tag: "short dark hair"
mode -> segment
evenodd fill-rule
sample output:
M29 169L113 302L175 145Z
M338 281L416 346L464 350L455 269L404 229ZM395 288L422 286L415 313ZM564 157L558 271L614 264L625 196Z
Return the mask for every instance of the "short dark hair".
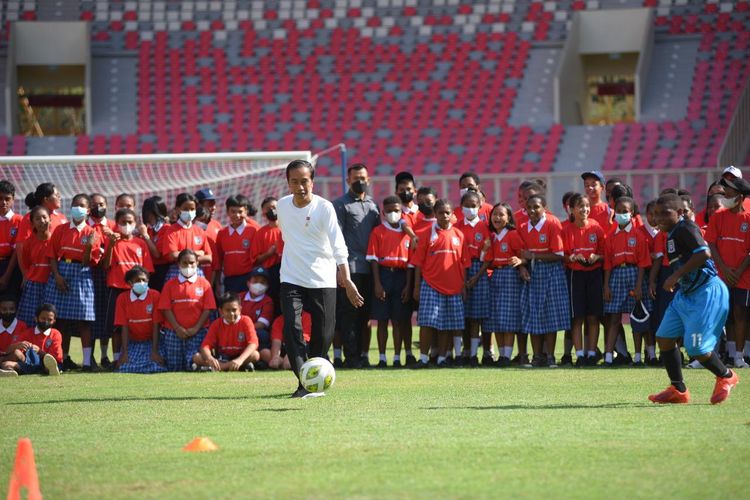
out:
M246 208L246 203L245 203L241 200L240 200L238 195L233 195L226 198L225 205L228 210L231 207L241 207Z
M527 185L525 189L522 191L532 191L535 193L545 195L546 193L546 187L541 185L541 184L532 181L531 183Z
M421 186L417 191L417 196L421 196L432 195L436 197L437 199L437 193L435 189L431 187L427 186Z
M472 198L476 198L478 202L482 203L481 202L481 198L478 192L471 190L469 190L462 196L460 201L461 205L468 199Z
M415 180L413 175L407 171L403 171L398 173L395 177L395 183L397 188L401 184L405 182L410 182L415 185Z
M245 206L249 216L254 216L257 212L257 208L255 207L247 196L240 194L235 195L236 200Z
M347 175L348 175L353 171L364 170L362 169L367 170L367 168L365 164L361 163L357 163L353 164L347 168Z
M235 302L241 304L240 298L236 293L232 292L225 292L217 298L217 309L221 309L224 305L228 303Z
M261 207L262 207L268 203L275 201L279 201L278 200L275 196L268 196L264 198L261 203Z
M125 273L124 277L125 281L129 283L136 279L139 275L145 275L148 280L149 274L147 270L143 267L139 265L135 265L129 270Z
M542 206L546 208L547 207L547 203L546 198L544 194L538 193L528 197L527 201L527 205L533 199L538 199L542 205Z
M116 197L115 204L117 204L121 199L125 198L129 198L133 200L133 204L135 205L136 199L135 195L130 193L121 193Z
M677 211L683 209L683 200L675 193L669 193L663 194L656 200L657 205L660 205L669 209Z
M115 222L119 221L121 217L125 216L126 215L131 215L135 218L136 218L136 214L135 214L134 210L128 208L124 208L119 210L115 213Z
M183 204L187 202L194 202L197 207L198 203L197 198L191 193L184 192L177 195L175 203L175 207L179 207Z
M50 303L41 303L36 309L35 314L35 318L39 316L42 312L50 312L54 314L56 318L57 316L57 310L55 305Z
M191 249L188 248L183 250L178 254L177 261L178 264L184 256L190 255L194 256L197 261L197 254Z
M16 297L10 294L2 294L4 295L0 295L0 303L5 302L11 302L17 305L18 301Z
M289 180L289 175L291 171L297 169L306 168L310 171L310 175L311 179L314 179L315 167L309 162L305 160L297 159L299 160L294 160L287 165L285 172L287 181Z
M81 201L86 201L87 206L91 206L91 201L89 195L84 193L78 193L72 198L71 202L71 206L74 206L72 205L78 203Z
M480 184L480 180L478 175L476 173L472 172L465 172L460 176L459 180L459 184L466 178L472 178L478 186Z
M0 194L8 194L14 197L15 197L15 187L12 183L7 180L3 179L4 180L0 180Z
M400 205L402 203L399 197L391 195L392 196L387 196L382 203L384 208L387 205L399 204Z
M156 220L165 220L168 215L168 211L166 205L160 196L153 196L144 200L141 211L142 217L145 223L148 214L152 214Z
M435 214L440 209L447 206L448 207L452 208L453 206L449 199L444 198L440 198L442 199L438 199L435 203L434 208Z
M694 210L694 205L692 199L689 195L681 194L677 195L682 199L683 202L687 203L688 208L690 208L690 210Z

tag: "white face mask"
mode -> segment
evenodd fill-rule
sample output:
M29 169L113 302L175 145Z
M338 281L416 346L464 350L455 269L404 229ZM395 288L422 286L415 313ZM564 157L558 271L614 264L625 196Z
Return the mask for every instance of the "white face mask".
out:
M180 272L182 276L188 279L192 277L196 273L197 269L197 267L189 266L185 267L180 267Z
M196 212L197 211L194 210L190 211L181 211L179 217L182 222L186 224L191 222L195 217L196 216Z
M260 283L254 283L250 284L249 288L252 294L257 295L261 295L265 293L268 287L264 284Z
M720 202L723 207L727 209L732 209L736 207L738 203L738 198L729 198L725 197L720 199Z
M120 225L118 226L120 233L124 236L129 236L134 232L135 228L135 224L126 224L124 225Z
M472 220L478 215L479 211L479 209L475 207L475 208L462 207L462 211L464 215L467 219Z
M401 212L397 211L398 212L386 212L385 217L386 221L392 224L397 224L401 219Z

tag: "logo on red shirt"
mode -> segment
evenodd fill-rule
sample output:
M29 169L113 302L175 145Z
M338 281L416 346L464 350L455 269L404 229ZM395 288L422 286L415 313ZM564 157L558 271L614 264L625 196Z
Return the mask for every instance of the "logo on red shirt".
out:
M10 235L11 237L15 237L17 233L17 228L15 227L11 227L10 230Z
M150 314L153 312L153 304L148 304L146 307L146 311L149 315Z
M589 237L589 242L594 243L598 242L597 241L597 237L596 234L590 234Z
M139 258L142 257L142 250L141 248L137 248L136 250L136 254Z
M202 238L199 236L195 236L194 239L194 243L197 245L201 245L202 243Z
M242 247L246 249L249 248L250 244L249 240L242 240Z
M634 237L629 237L627 243L629 248L630 247L635 247L636 245L636 238Z
M201 287L197 287L196 286L195 291L196 296L201 297L203 296L204 292L203 288Z
M482 236L481 233L476 233L475 236L475 240L478 242L482 240Z
M244 342L245 340L245 333L243 332L239 332L238 338L240 342Z
M51 339L47 339L45 342L45 348L48 348L52 346L52 341Z
M545 234L540 234L539 237L539 242L542 243L546 243L547 241L547 235Z
M740 227L740 231L744 233L744 232L748 232L748 230L750 227L750 226L747 222L743 222Z
M459 246L460 242L459 238L455 236L453 236L451 241L454 246Z
M507 252L508 250L508 244L506 242L502 242L501 245L501 251L503 252Z

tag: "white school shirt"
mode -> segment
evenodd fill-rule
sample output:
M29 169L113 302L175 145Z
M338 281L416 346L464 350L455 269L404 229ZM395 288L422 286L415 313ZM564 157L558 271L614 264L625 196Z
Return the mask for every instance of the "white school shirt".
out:
M348 263L348 252L343 235L339 227L335 210L331 202L314 194L312 200L307 206L301 208L295 207L292 194L279 199L277 203L278 221L284 242L279 281L307 288L336 288L336 266Z

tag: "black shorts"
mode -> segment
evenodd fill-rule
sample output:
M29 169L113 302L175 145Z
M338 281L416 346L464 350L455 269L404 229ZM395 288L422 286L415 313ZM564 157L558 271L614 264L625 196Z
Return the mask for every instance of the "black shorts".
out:
M737 288L730 288L730 309L727 322L729 324L733 324L733 315L736 308L741 308L746 310L750 309L750 290Z
M568 281L571 309L571 317L576 318L588 316L595 316L599 317L603 315L604 304L603 299L603 273L601 268L588 271L583 271L571 270L568 276Z
M412 314L411 304L411 300L406 303L402 303L401 295L407 281L407 271L404 269L397 269L380 266L379 271L381 284L386 294L385 300L380 300L373 295L371 299L371 318L378 321L405 321L410 319Z

